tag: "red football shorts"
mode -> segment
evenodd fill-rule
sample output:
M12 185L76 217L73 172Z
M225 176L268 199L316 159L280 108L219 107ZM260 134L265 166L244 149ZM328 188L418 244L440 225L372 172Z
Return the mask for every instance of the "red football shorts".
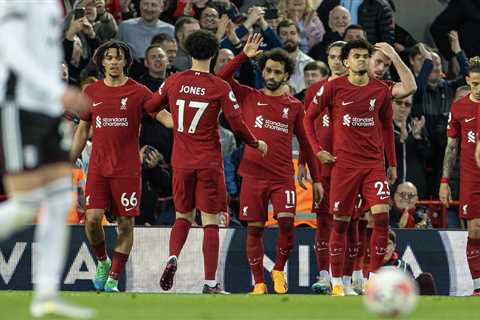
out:
M190 169L176 168L173 169L173 198L176 210L181 213L186 213L190 212L196 208L206 213L216 214L222 211L226 211L227 203L227 195L223 167L217 168Z
M341 168L334 166L332 170L330 195L330 213L338 215L354 216L360 211L355 209L356 204L358 207L358 195L360 194L365 201L367 208L380 204L389 204L390 200L390 191L386 177L385 170L381 169L359 168Z
M468 219L468 220L480 218L480 182L465 181L461 181L460 188L460 204L459 211L461 219Z
M240 198L240 220L247 221L268 221L268 205L270 200L272 204L275 219L278 213L291 213L295 214L296 210L296 192L293 178L289 180L281 181L277 181L263 180L247 176L242 179Z
M85 193L86 199L86 209L103 209L107 210L110 208L113 214L117 216L137 216L141 213L139 209L141 196L141 177L105 177L97 173L93 170L89 170L87 178L86 189Z
M330 177L322 177L321 180L322 185L324 189L324 194L323 198L320 203L316 202L315 200L313 201L312 212L318 214L329 214L329 202L330 182ZM314 193L313 196L314 198Z

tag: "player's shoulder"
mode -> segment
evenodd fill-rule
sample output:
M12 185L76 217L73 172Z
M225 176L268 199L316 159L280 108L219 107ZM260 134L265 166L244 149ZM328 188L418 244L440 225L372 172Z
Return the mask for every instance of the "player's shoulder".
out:
M309 95L314 95L329 81L326 79L322 80L321 80L317 82L316 82L309 87L306 92L306 96Z
M293 96L289 95L286 95L282 96L282 103L283 103L292 107L297 108L301 108L303 107L303 103L299 100Z
M93 93L102 92L105 88L105 84L104 86L103 80L99 80L90 84L84 89L84 93L87 95L91 96Z
M473 103L468 96L463 97L452 103L451 110L452 113L459 113L471 110L473 109L472 107L474 103Z
M375 87L382 88L382 89L390 91L391 87L396 83L394 81L388 80L378 79L371 77L370 80L369 84L371 87Z

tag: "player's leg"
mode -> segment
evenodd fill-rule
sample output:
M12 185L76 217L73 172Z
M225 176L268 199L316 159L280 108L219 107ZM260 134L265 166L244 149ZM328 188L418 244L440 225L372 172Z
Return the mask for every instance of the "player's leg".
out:
M364 214L359 220L358 231L359 237L358 246L357 257L354 264L352 276L352 287L355 292L360 295L363 294L364 279L363 274L364 256L365 258L366 252L367 243L367 227L368 221Z
M474 290L473 295L480 296L480 218L476 218L468 220L468 237L466 250L466 254L469 267L473 282L473 288Z
M317 227L315 231L315 244L314 248L316 259L318 277L316 282L312 286L313 292L321 294L331 294L331 279L329 270L330 266L328 244L332 222L332 216L328 211L328 199L324 199L320 205L313 210L316 214Z
M332 296L344 296L343 277L347 240L347 233L350 221L355 209L356 200L363 177L361 171L356 169L352 169L338 168L334 166L332 170L330 198L330 212L334 214L329 243L330 264L332 275Z
M270 187L270 197L278 224L278 234L276 246L276 251L275 264L271 273L272 278L274 285L274 289L277 294L285 294L288 290L286 275L284 271L285 265L294 246L295 239L294 220L296 209L296 192L293 180L277 183L273 183Z
M177 269L178 258L187 239L191 225L195 217L195 203L196 175L195 170L190 170L175 168L173 170L173 196L176 209L176 220L171 230L169 242L169 257L160 280L160 286L163 290L167 291L171 289L173 285L174 276Z
M370 247L373 231L374 221L373 222L373 217L371 213L371 211L367 212L368 217L366 233L365 250L364 260L363 267L363 270L362 268L364 280L368 280L370 269L370 260L371 256Z
M354 296L359 295L353 290L352 283L352 276L355 262L357 258L359 237L358 229L359 219L356 217L351 220L349 224L349 228L347 232L347 245L346 249L344 267L343 280L344 290L346 295Z
M385 255L388 242L389 214L390 207L389 203L390 199L390 193L388 184L384 170L380 169L371 169L365 179L362 188L362 194L370 208L372 214L373 224L373 228L370 246L370 265L369 269L370 273L369 278L383 265L383 259Z
M246 245L246 252L249 265L253 278L255 284L251 294L259 295L268 293L267 287L265 283L263 261L264 253L263 236L265 224L267 220L268 203L267 182L249 177L244 177L242 181L240 196L240 208L239 219L248 223Z

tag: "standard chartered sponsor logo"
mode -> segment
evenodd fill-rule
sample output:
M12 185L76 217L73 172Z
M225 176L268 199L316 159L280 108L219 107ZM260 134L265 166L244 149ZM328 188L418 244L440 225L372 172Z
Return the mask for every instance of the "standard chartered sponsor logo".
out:
M356 117L352 117L348 114L347 114L343 116L343 120L342 124L345 126L350 127L350 126L355 127L372 127L376 124L373 117L363 118Z
M263 128L263 124L264 120L262 116L260 115L256 117L255 122L255 126L253 127L258 128Z
M475 132L471 131L470 130L467 134L467 143L475 143L476 139L475 136Z
M125 117L102 118L100 116L96 116L96 128L109 127L127 127L128 125L128 119Z
M262 115L256 116L254 128L264 128L279 131L286 133L288 133L288 124L286 124L279 122L266 119L264 119Z
M329 117L326 113L322 118L322 123L323 127L329 127L330 125Z

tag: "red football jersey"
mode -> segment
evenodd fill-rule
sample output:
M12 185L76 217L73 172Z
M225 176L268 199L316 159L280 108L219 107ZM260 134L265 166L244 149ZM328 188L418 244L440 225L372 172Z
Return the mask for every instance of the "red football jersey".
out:
M174 74L167 79L147 104L147 108L150 112L157 111L168 105L172 115L174 124L174 138L172 158L172 166L178 168L194 169L223 167L219 134L219 127L218 118L221 110L234 131L241 136L250 145L256 148L259 143L243 123L242 112L228 83L213 74L189 70ZM256 149L256 153L260 154Z
M139 132L143 107L146 101L150 99L152 94L148 88L129 78L124 85L117 87L109 87L101 80L94 83L86 88L85 93L92 101L89 111L80 115L81 119L92 123L93 133L92 139L93 143L90 159L90 168L98 169L104 177L128 177L140 175L139 140Z
M452 105L447 128L447 136L453 138L458 138L460 143L460 181L480 181L479 169L476 164L475 157L476 138L477 126L477 113L480 109L480 103L473 102L469 96L469 95L457 101Z
M246 123L258 139L265 141L268 146L268 154L264 157L252 148L246 147L239 169L240 175L269 180L280 180L291 179L294 174L292 159L292 142L293 134L296 135L302 150L307 150L309 167L312 168L313 154L311 150L303 126L304 113L303 103L288 95L276 96L268 96L261 91L247 86L241 85L233 79L233 75L238 67L249 58L242 52L223 67L219 75L230 83L241 105ZM318 182L319 176L315 166L311 175Z
M384 168L384 128L389 131L388 138L393 140L393 127L391 100L391 90L381 81L371 78L368 84L360 87L351 84L346 76L328 82L317 92L307 113L305 121L305 127L308 137L313 149L316 153L321 150L320 146L314 132L314 122L324 109L328 109L331 115L333 126L333 155L337 157L336 166L348 168Z

